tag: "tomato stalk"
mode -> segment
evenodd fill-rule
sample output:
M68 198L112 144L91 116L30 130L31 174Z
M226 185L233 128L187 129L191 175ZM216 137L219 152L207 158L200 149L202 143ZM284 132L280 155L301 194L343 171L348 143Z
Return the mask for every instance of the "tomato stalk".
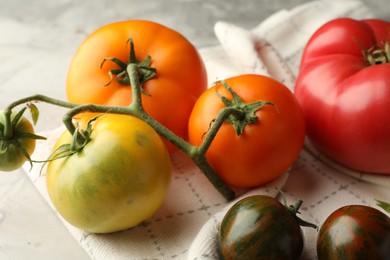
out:
M41 95L34 95L17 101L9 105L6 110L10 113L11 109L21 104L35 101L39 101L71 109L63 116L63 123L74 139L73 143L62 147L60 151L56 151L51 155L47 161L53 160L57 156L61 158L68 156L81 150L88 143L92 125L88 124L88 130L79 129L73 120L76 115L85 112L104 113L125 114L134 116L150 125L156 132L187 154L214 186L228 201L235 197L235 193L219 176L215 171L206 158L206 153L220 128L224 122L231 123L235 128L238 135L243 132L243 128L247 125L257 121L257 117L254 113L261 107L267 105L271 105L278 109L272 102L255 102L248 104L244 103L234 92L228 85L222 82L224 86L231 94L233 98L231 101L217 93L220 96L226 107L220 110L206 134L202 142L199 146L194 146L177 135L153 118L144 110L142 103L142 94L146 94L142 87L145 81L155 76L156 70L149 66L151 61L150 56L140 63L135 56L133 43L130 39L130 61L125 63L113 57L105 59L102 64L102 66L107 59L117 64L119 68L109 72L110 80L109 84L112 80L113 75L122 84L131 86L132 92L132 103L128 106L109 106L90 104L81 105L68 102ZM12 128L7 126L3 131L8 135L12 132Z
M145 112L142 105L141 91L141 85L139 81L139 65L132 63L127 68L132 87L133 101L128 107L108 106L91 104L81 105L68 102L38 94L21 99L10 104L6 109L11 114L12 109L21 104L38 101L70 109L63 117L63 122L65 126L70 133L77 141L71 146L63 148L70 151L60 151L62 159L64 154L69 155L76 151L80 150L86 143L84 139L88 138L88 132L81 132L74 124L73 119L76 115L85 112L124 114L132 115L144 121L150 125L155 129L155 131L172 143L188 155L215 187L228 201L235 197L234 191L220 179L218 175L208 162L205 156L207 150L220 127L226 118L235 113L243 113L231 108L223 109L210 130L207 135L204 142L199 147L193 146L176 135L171 131L152 118L149 114ZM12 125L10 121L9 127L5 127L4 132L12 135ZM52 160L52 157L47 160Z
M318 230L318 226L312 223L306 221L298 217L297 214L300 214L299 209L301 206L303 202L302 200L297 200L294 205L289 205L288 207L285 203L285 205L288 209L293 215L294 217L297 221L300 226L307 227L311 227L316 229L317 230Z
M212 123L212 124L201 144L196 151L192 152L195 154L196 153L201 154L205 154L223 123L231 116L233 116L237 118L241 118L246 114L242 111L236 108L229 107L225 107L219 111L219 113Z
M39 101L50 104L66 108L73 108L79 105L77 104L76 104L57 99L43 95L39 94L31 96L15 101L7 106L6 110L11 110L15 107L22 104L31 102L36 101L34 102Z
M228 103L225 108L221 109L213 122L202 143L198 146L194 146L182 139L149 115L144 109L142 105L142 83L139 78L143 78L143 72L146 68L140 68L140 63L129 63L126 69L132 90L132 102L128 107L116 106L109 106L90 104L81 105L68 102L42 95L36 95L24 98L14 102L7 107L5 111L10 111L15 107L21 104L35 101L39 101L58 106L71 109L63 116L63 123L73 137L75 141L54 154L62 158L80 150L88 141L90 132L78 129L73 120L76 115L84 112L125 114L134 116L149 124L156 132L187 154L213 185L228 201L235 197L235 192L222 180L209 163L206 158L206 153L217 133L224 122L229 121L243 121L245 124L238 127L238 132L242 132L243 127L253 121L253 115L256 110L265 105L273 105L272 103L266 102L256 102L252 104L245 104L235 96L231 89L227 88L233 94L233 100L230 104L226 98L223 100ZM12 126L3 130L8 134L12 132ZM47 161L55 159L52 155ZM248 107L249 111L245 108Z
M245 117L245 112L235 108L227 107L221 110L212 125L205 138L200 146L194 146L180 138L168 129L152 118L149 114L145 112L142 105L141 86L139 79L139 69L137 64L132 63L128 65L127 71L130 79L130 84L132 87L132 96L133 100L129 107L131 114L136 116L151 125L156 131L158 133L169 141L181 150L187 154L214 186L226 199L230 200L235 197L234 191L220 179L218 175L206 159L206 153L209 147L223 123L231 116L240 117Z
M106 106L89 104L87 105L80 105L73 108L66 113L63 119L65 125L72 135L77 134L77 130L72 120L75 115L84 112L107 113L126 114L134 116L149 124L155 131L188 155L214 186L228 201L236 197L234 191L220 179L218 175L208 162L205 156L207 150L218 130L226 118L235 113L241 113L234 109L230 108L223 109L220 113L201 146L197 147L192 145L176 135L149 115L143 108L142 104L141 85L139 79L139 68L137 64L131 63L127 66L127 70L132 88L132 103L127 107Z
M278 189L283 201L283 204L287 209L293 216L299 225L303 227L310 227L315 229L318 230L318 226L312 223L306 221L298 217L297 214L300 214L299 210L301 206L303 203L303 201L299 199L292 205L288 205L284 192Z
M5 109L4 112L5 119L3 132L2 135L5 140L8 140L12 138L13 136L13 128L11 120L11 113L12 113L11 109Z
M43 95L39 94L36 95L30 96L16 101L8 105L8 106L5 110L4 108L5 118L5 125L3 133L4 138L6 138L11 139L13 134L13 128L11 120L11 117L12 109L19 105L27 103L36 102L38 101L58 106L66 108L73 108L79 106L76 104L57 99ZM38 115L38 110L31 104L27 106L30 108L34 123L37 121Z

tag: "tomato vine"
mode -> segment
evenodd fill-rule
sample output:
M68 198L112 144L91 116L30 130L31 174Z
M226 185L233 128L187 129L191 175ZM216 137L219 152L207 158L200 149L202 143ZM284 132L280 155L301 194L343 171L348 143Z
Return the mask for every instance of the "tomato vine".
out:
M77 134L77 130L73 120L74 116L81 113L86 112L125 114L134 116L146 122L159 134L165 138L187 154L205 175L213 185L228 201L235 197L235 192L228 185L223 182L213 168L206 159L205 154L212 141L222 124L231 116L242 116L243 111L233 107L227 107L221 110L206 135L201 145L197 146L192 145L178 136L151 117L143 108L141 94L142 92L140 80L140 66L136 63L129 63L126 68L132 88L133 102L128 106L111 106L91 104L81 105L57 99L43 95L35 95L21 99L12 103L5 109L7 120L10 120L10 111L17 106L25 103L36 102L42 102L70 109L63 117L63 122L68 131L73 135ZM4 131L6 133L12 131L12 124L6 124Z
M218 97L224 102L225 107L221 109L211 124L200 145L193 145L182 138L169 129L154 118L145 110L142 101L142 94L145 94L142 87L146 80L153 78L158 72L150 66L150 61L151 57L148 56L144 61L140 62L135 58L134 45L130 39L130 57L129 62L125 63L113 57L105 58L102 62L101 67L107 61L115 62L120 68L109 71L109 83L114 80L125 81L126 85L131 86L132 102L127 106L115 106L92 104L78 104L65 101L42 95L35 95L21 99L12 103L5 109L6 123L3 131L7 136L7 133L12 132L12 124L8 123L12 109L19 105L26 103L39 102L39 101L69 109L63 117L63 122L68 131L77 141L72 143L73 144L84 146L87 142L91 131L85 131L78 128L74 121L75 116L81 113L87 112L120 114L131 115L140 119L148 124L160 135L188 155L213 185L228 201L235 197L235 193L233 189L223 181L211 165L206 158L206 153L220 128L224 122L241 121L246 121L238 126L234 126L238 135L242 132L244 127L248 124L256 122L257 118L254 113L264 105L271 105L278 109L272 102L263 101L259 101L248 104L244 103L234 91L225 82L221 82L234 98L231 102L225 97L217 93ZM77 151L83 147L73 147ZM31 158L27 159L31 162ZM54 159L50 158L47 161Z

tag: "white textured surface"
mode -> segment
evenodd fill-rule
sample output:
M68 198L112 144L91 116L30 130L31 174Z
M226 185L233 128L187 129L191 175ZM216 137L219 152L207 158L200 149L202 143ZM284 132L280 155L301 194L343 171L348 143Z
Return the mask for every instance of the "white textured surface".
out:
M166 1L152 0L148 1L138 0L117 0L113 1L95 0L80 1L72 0L39 0L35 1L19 0L10 1L0 0L0 108L19 98L38 93L43 93L53 97L64 98L65 77L69 61L78 44L89 32L106 23L117 20L134 18L151 19L178 30L186 36L199 48L216 45L218 42L213 30L214 24L218 21L224 21L250 29L258 24L271 14L281 9L290 8L308 1L300 0L223 0L176 0ZM10 173L0 172L0 259L88 259L89 257L70 234L29 180L21 169ZM47 130L60 125L62 110L40 105L43 116L37 128L38 131ZM366 2L379 17L390 18L388 7L388 0L367 0ZM288 191L297 191L290 195L300 197L299 189L308 188L303 181L287 185ZM362 194L353 194L344 187L335 183L335 197L341 194L339 190L365 201L366 196ZM309 201L308 207L316 207L324 201ZM235 69L214 63L212 67L221 66L225 69L235 71ZM323 175L325 180L333 181L328 175ZM377 197L387 194L378 192ZM354 186L363 185L355 181Z

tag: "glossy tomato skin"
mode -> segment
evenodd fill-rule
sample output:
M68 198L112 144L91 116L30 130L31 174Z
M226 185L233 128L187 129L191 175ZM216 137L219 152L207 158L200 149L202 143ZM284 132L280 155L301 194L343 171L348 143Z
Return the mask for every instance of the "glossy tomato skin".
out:
M46 175L47 188L51 201L62 217L71 224L81 229L95 233L108 233L130 228L151 217L161 206L169 190L171 174L171 166L168 152L159 135L146 123L132 116L111 114L99 117L93 124L91 139L81 151L65 159L59 159L49 162ZM71 136L66 130L56 144L55 148L71 142Z
M317 255L320 260L353 259L372 259L381 260L389 259L390 255L390 218L380 211L371 207L360 205L349 205L340 208L333 212L324 222L320 229L317 240Z
M27 158L12 142L16 139L19 143L25 150L30 156L34 152L36 143L35 139L23 137L17 134L21 133L34 134L34 130L32 125L28 119L24 117L21 117L17 124L13 128L13 140L2 139L1 132L0 135L0 148L4 146L5 150L3 151L0 150L0 171L11 171L15 170L19 168L26 162ZM4 126L5 124L5 117L4 110L0 110L0 124ZM15 114L11 114L11 121L13 117L14 119Z
M145 83L143 87L144 91L142 98L144 108L151 116L182 138L186 139L188 119L194 104L199 95L207 88L207 76L204 64L195 47L183 36L176 31L154 22L142 20L127 20L106 25L91 33L82 43L74 55L70 65L67 77L66 89L68 100L75 103L91 103L109 105L128 106L131 102L131 87L119 84L115 79L107 87L103 86L110 81L109 71L118 67L114 63L107 61L100 67L103 60L110 57L115 57L127 63L129 59L129 45L127 41L131 38L134 43L137 60L142 61L149 55L151 56L151 66L157 70L156 76ZM174 150L172 145L168 145L170 149Z
M249 103L260 100L273 102L276 107L269 105L261 107L256 113L259 119L256 123L247 125L242 134L238 136L231 124L225 122L219 130L206 154L207 159L211 165L226 183L234 187L252 187L260 185L272 180L283 174L297 157L304 143L305 129L302 111L294 96L285 86L271 78L260 75L250 74L244 74L224 80L245 103ZM189 140L194 145L200 145L203 140L203 134L207 132L212 121L224 106L216 92L231 99L231 94L219 83L203 93L195 105L189 121Z
M311 142L324 154L344 165L357 170L377 173L390 174L390 161L388 160L390 152L390 115L388 111L388 101L390 97L390 63L368 66L362 53L381 42L389 40L390 23L379 20L367 20L359 21L346 18L341 18L329 22L315 32L305 47L295 88L295 94L304 111L307 134Z
M261 195L245 197L233 205L226 214L222 221L220 229L220 252L222 259L233 259L237 260L241 259L245 260L250 259L299 259L303 249L303 238L300 226L294 216L285 206L272 197Z

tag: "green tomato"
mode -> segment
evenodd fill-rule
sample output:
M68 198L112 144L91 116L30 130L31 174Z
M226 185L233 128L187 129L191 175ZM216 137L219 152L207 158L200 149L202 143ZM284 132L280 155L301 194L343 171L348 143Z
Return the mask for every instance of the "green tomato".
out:
M0 110L0 171L11 171L15 170L19 168L29 159L35 148L36 140L31 136L34 135L34 130L32 125L29 120L22 116L18 119L14 120L17 114L11 113L12 129L12 134L10 138L5 137L5 133L6 115L4 110Z
M62 217L71 224L86 231L94 233L108 233L128 229L153 216L163 203L169 190L171 178L171 164L169 154L160 136L146 123L132 116L107 114L99 117L91 123L92 129L89 142L79 151L64 158L49 161L46 176L47 189L52 202ZM54 149L72 142L72 136L66 130L58 140ZM86 122L81 119L80 126Z

